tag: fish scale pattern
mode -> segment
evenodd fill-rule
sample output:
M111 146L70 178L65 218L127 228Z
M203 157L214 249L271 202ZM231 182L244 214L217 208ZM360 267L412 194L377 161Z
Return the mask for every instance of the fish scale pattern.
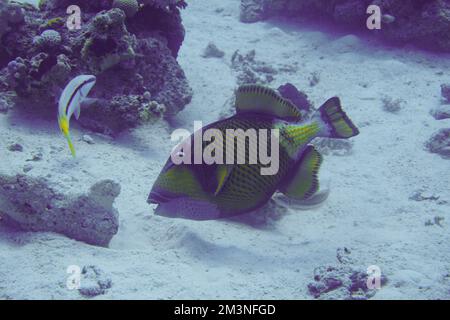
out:
M239 213L239 209L243 207L252 207L256 208L272 196L280 182L294 164L294 160L290 158L285 150L280 145L279 156L279 170L277 174L273 175L261 175L261 170L264 166L259 160L257 164L249 164L250 154L249 142L246 140L245 149L245 164L239 165L235 165L223 189L215 199L216 202L223 214L228 215L232 213ZM273 119L266 118L253 115L252 117L234 117L223 122L216 123L213 128L220 130L225 138L227 129L241 129L245 131L249 129L268 129L268 150L263 151L270 155L272 153L270 139L270 129L274 129ZM235 138L234 143L234 163L237 163L237 156L243 146ZM226 148L224 143L224 159L226 159Z

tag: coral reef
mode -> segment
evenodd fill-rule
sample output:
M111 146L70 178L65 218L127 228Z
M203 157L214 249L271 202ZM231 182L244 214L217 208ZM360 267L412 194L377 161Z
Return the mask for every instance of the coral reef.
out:
M381 8L382 16L382 29L370 32L392 43L399 44L412 43L424 48L450 52L450 3L446 0L334 0L326 1L304 0L241 0L241 22L255 22L273 16L282 16L294 18L302 17L327 20L346 27L354 31L368 31L366 23L369 16L366 12L369 5L377 5Z
M80 30L69 30L65 22L68 16L65 9L73 2L66 0L44 0L40 2L40 11L30 5L10 3L5 0L0 0L0 24L6 24L2 29L3 36L0 43L0 112L7 111L4 100L14 107L31 108L41 114L54 115L57 101L64 85L79 74L94 74L98 80L91 94L93 101L89 107L82 110L81 125L102 133L113 135L147 121L177 114L191 101L192 93L184 73L176 59L185 35L179 10L187 5L184 1L166 0L140 1L132 0L114 1L79 1L83 19ZM12 13L17 11L23 14L22 20Z
M120 185L110 180L101 181L93 185L87 194L77 195L70 195L57 192L46 179L29 177L24 175L10 176L0 175L0 214L5 223L30 231L40 231L61 233L71 238L91 244L101 246L107 246L112 238L118 232L118 212L113 206L113 202L120 192Z
M139 9L139 4L137 0L114 0L113 3L112 7L114 8L118 8L124 11L127 17L131 18L135 16Z
M52 30L44 30L40 36L36 36L33 40L33 43L41 48L50 48L48 49L56 48L60 45L62 40L61 36L58 31Z
M425 144L426 149L430 152L432 153L436 153L440 155L444 158L450 159L450 129L441 129L430 137L430 138Z

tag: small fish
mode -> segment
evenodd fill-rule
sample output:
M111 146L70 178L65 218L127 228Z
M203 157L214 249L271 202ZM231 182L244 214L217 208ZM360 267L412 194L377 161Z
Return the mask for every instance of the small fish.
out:
M207 220L225 218L253 211L263 206L271 199L275 192L280 192L289 198L295 200L316 202L326 198L327 193L321 196L319 190L318 171L323 159L320 154L310 143L315 137L323 137L345 139L358 135L359 131L342 109L339 97L330 98L310 119L304 119L299 109L289 100L282 98L275 90L257 85L245 85L238 88L236 95L236 115L209 125L203 129L217 129L225 135L227 129L264 129L268 130L279 129L278 171L271 175L261 175L261 168L268 167L260 162L250 165L248 147L246 153L246 162L242 164L205 164L176 164L169 158L153 186L147 201L152 204L158 204L155 214L167 217L197 220ZM272 143L267 143L268 150L265 154L272 154ZM216 141L212 140L201 144L206 147ZM195 142L194 133L189 139ZM175 149L173 153L180 155Z
M96 82L96 77L92 75L79 75L70 81L65 88L60 96L58 108L58 120L59 128L66 138L72 155L75 157L76 153L71 139L69 130L70 128L70 119L74 113L77 120L80 115L81 102L86 98L88 94Z
M385 14L383 15L382 16L382 22L388 24L394 23L396 20L395 16L389 15L390 14Z

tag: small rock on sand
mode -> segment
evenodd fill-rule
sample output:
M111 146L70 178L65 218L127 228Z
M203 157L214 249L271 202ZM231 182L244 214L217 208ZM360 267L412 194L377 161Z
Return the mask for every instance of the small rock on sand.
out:
M23 150L23 146L17 143L15 143L8 146L8 150L12 152L22 152Z
M441 93L443 98L449 103L450 103L450 84L442 84L441 87Z
M82 140L83 141L89 144L95 144L95 143L92 137L88 135L83 135Z
M225 53L217 47L214 43L210 42L203 52L202 57L207 58L221 58L225 56Z
M112 288L112 280L107 276L103 270L96 266L92 265L83 267L82 272L82 277L80 281L80 285L79 292L83 296L91 298L100 295L105 294L107 289Z
M432 153L436 153L440 155L444 158L450 159L450 129L446 128L448 129L442 129L438 131L434 134L431 137L425 144L426 149L428 149L428 151Z

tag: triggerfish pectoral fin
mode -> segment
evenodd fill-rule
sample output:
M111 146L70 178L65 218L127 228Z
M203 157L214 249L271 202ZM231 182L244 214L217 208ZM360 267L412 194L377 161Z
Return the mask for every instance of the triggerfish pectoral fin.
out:
M284 182L280 189L282 193L291 198L298 200L304 200L312 197L319 189L318 172L323 159L319 152L312 146L308 146L302 154L301 158L297 162L288 180Z

